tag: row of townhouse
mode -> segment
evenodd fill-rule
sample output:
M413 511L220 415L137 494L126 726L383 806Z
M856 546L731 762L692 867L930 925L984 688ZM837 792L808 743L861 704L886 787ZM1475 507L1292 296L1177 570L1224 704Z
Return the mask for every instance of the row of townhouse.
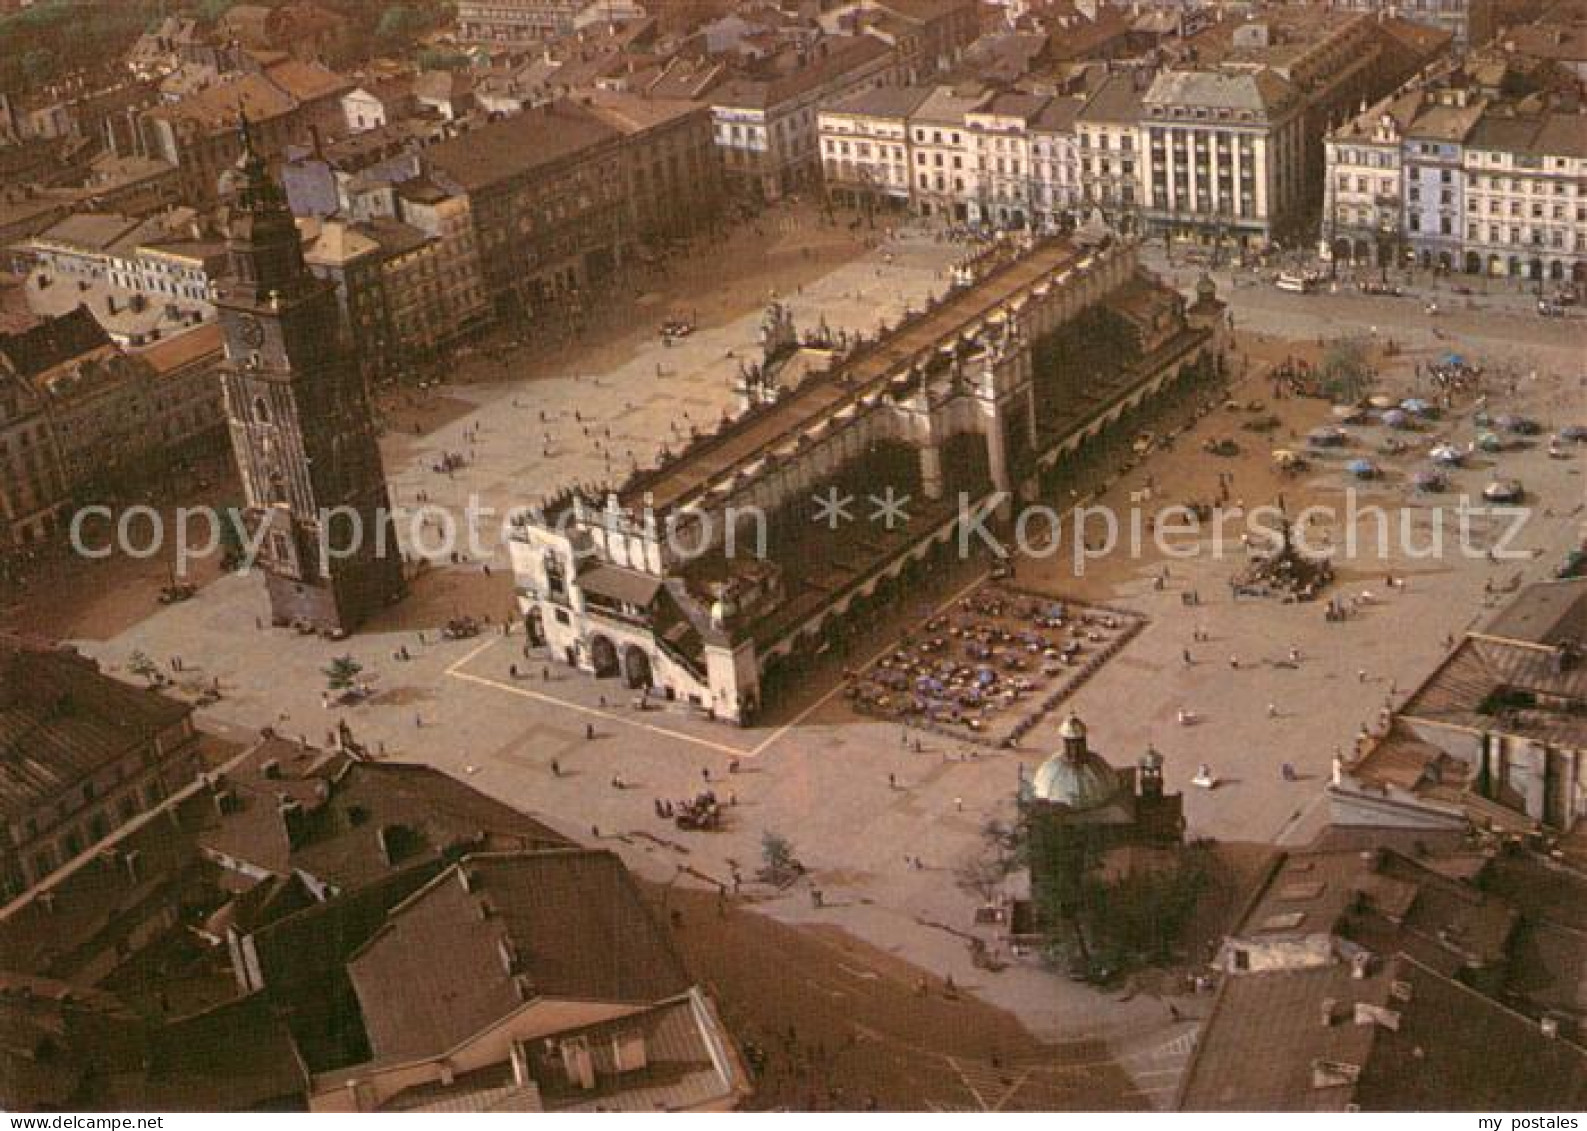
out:
M1538 280L1587 280L1587 113L1540 95L1517 99L1463 85L1409 88L1379 102L1329 134L1327 146L1328 190L1321 241L1323 252L1336 261L1381 266L1418 262L1423 268Z
M1221 225L1228 236L1248 236L1265 243L1300 207L1304 184L1300 124L1279 84L1265 76L1163 71L1145 90L1139 73L1111 75L1089 98L1008 92L959 93L951 89L878 91L839 103L821 114L822 153L828 187L838 198L854 202L883 199L906 205L919 215L993 227L1062 228L1097 214L1120 230L1181 230Z
M1086 101L1075 97L1049 97L1020 93L961 92L951 88L882 88L851 97L821 111L819 122L823 168L828 191L838 200L858 206L892 205L953 222L1002 227L1058 227L1068 222L1081 197L1074 156L1074 121Z
M1225 58L1212 64L1122 69L1108 76L1086 97L947 87L871 91L825 106L818 118L822 164L828 189L842 199L906 204L915 213L964 223L1002 227L1060 227L1097 215L1120 230L1148 230L1190 239L1254 246L1308 239L1322 198L1323 140L1328 125L1404 80L1443 40L1423 34L1411 36L1409 46L1388 23L1354 15L1316 32L1317 39L1279 43L1266 25L1248 25L1229 36Z
M741 194L770 201L786 196L815 180L818 172L817 123L819 108L858 92L898 84L899 74L897 55L880 38L864 35L853 37L830 37L820 40L811 51L800 51L788 63L786 71L773 77L736 78L723 84L710 94L715 139L729 186Z

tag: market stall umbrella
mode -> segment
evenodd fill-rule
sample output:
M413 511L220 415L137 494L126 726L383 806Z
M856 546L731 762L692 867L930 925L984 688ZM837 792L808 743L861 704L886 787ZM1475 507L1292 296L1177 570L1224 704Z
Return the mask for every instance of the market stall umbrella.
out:
M1483 493L1484 498L1491 502L1506 503L1518 501L1524 493L1523 486L1519 480L1511 479L1493 480L1484 488Z
M1347 470L1354 476L1358 478L1372 478L1378 474L1378 468L1372 461L1365 459L1354 459L1347 464Z
M1415 473L1412 478L1413 485L1418 491L1434 492L1441 491L1447 486L1447 480L1443 473L1435 470L1423 470Z
M1509 414L1499 417L1497 422L1499 427L1507 431L1520 435L1534 435L1540 430L1539 424L1527 417Z
M1430 402L1417 398L1407 398L1401 402L1400 407L1403 411L1417 416L1431 415L1434 409Z
M1348 437L1348 433L1339 428L1329 428L1325 427L1314 429L1308 434L1308 442L1313 445L1321 447L1330 447L1342 445Z
M1433 448L1430 453L1430 458L1435 462L1449 466L1456 466L1462 463L1465 455L1457 448L1448 444L1441 444Z
M1388 396L1379 394L1371 397L1368 402L1371 407L1375 409L1384 409L1391 408L1395 402Z
M1502 439L1493 432L1483 432L1477 439L1477 446L1482 450L1488 452L1497 452L1502 450L1504 445Z
M1289 449L1277 449L1272 452L1273 461L1280 467L1291 467L1301 462L1301 457L1295 452Z
M1451 367L1465 367L1465 360L1462 355L1455 353L1449 353L1444 358L1442 364Z
M1411 422L1408 413L1399 409L1390 409L1382 413L1381 419L1384 424L1393 428L1406 428Z
M1587 442L1587 425L1570 425L1561 429L1560 434L1561 438L1573 442Z
M1331 407L1331 413L1336 419L1346 422L1355 422L1362 418L1361 410L1356 405L1342 404L1336 404Z

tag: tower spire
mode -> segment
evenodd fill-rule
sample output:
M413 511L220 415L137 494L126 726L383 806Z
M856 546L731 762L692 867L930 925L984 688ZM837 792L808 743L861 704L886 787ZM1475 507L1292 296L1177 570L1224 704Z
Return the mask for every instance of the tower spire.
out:
M240 103L237 116L240 157L221 178L221 195L231 207L227 225L229 271L228 286L250 293L256 302L289 295L309 277L303 259L299 234L285 194L271 173L265 156L260 152L253 126Z

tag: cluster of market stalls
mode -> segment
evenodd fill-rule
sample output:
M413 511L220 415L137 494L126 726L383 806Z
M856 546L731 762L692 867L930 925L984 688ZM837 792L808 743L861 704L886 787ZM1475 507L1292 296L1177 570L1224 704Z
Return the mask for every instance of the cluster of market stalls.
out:
M982 744L997 746L1011 745L1082 684L1145 623L1137 614L1041 596L993 581L983 585L925 623L921 632L905 635L894 648L864 672L845 672L845 694L856 710Z

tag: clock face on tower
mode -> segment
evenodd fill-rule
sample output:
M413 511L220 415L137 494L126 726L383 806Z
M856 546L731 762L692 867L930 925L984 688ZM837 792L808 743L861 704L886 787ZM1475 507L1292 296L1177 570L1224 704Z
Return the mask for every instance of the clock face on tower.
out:
M241 341L245 346L251 349L256 349L261 346L264 340L264 329L262 325L257 319L250 316L243 316L238 323L238 334Z

